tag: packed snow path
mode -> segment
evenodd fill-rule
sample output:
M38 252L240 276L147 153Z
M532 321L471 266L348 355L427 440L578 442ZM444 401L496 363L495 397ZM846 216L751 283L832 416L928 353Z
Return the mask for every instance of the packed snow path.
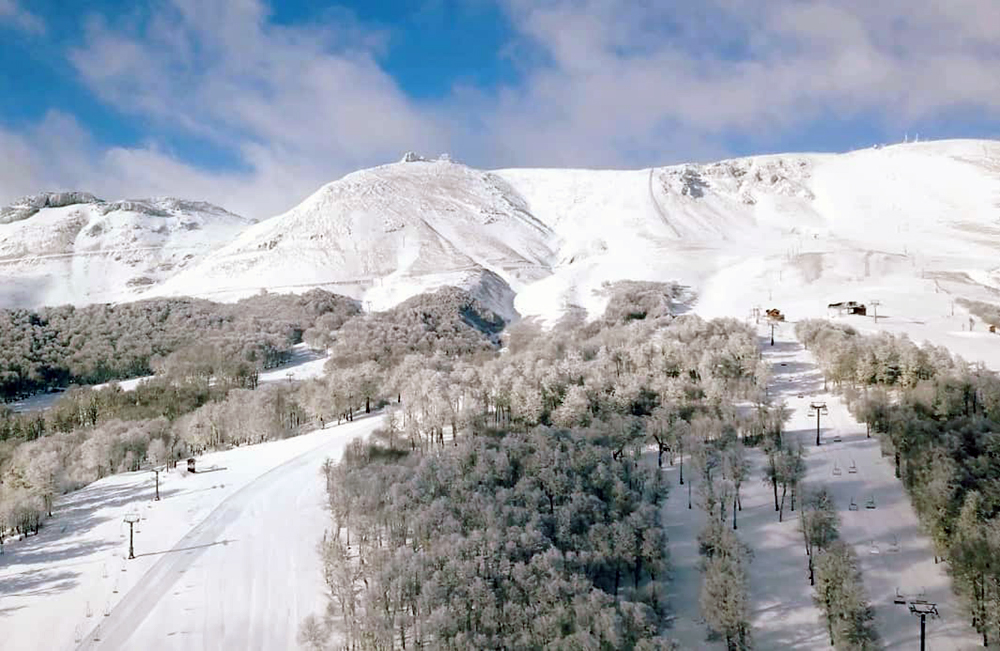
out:
M865 426L857 422L837 395L823 390L823 377L810 352L791 336L791 324L776 336L775 347L763 342L765 357L773 361L772 397L786 400L793 413L786 434L798 437L807 449L807 487L827 486L835 499L841 522L840 537L854 546L869 599L874 607L876 628L886 649L919 649L919 619L909 613L907 606L894 603L897 587L903 596L937 603L941 618L927 621L927 648L943 651L981 648L979 639L962 613L943 562L935 565L933 545L922 530L900 480L895 478L891 458L883 458L877 438L867 438ZM792 560L801 566L804 584L806 565L796 517L785 524L795 533L789 538L798 543ZM816 419L809 403L825 401L829 413L820 417L821 447L815 447ZM766 553L758 547L759 557ZM857 508L851 508L852 498Z
M382 419L373 417L289 439L210 454L198 459L201 470L217 465L220 470L190 474L178 470L161 475L161 501L153 502L154 483L151 472L128 473L109 477L68 496L39 535L5 545L7 554L0 556L0 630L4 630L3 647L22 651L58 649L294 649L298 625L307 614L321 612L325 605L317 545L329 523L320 468L326 457L337 459L351 439L368 435ZM142 514L135 533L135 559L127 561L128 528L121 520L128 511Z
M919 649L919 620L908 612L907 606L894 603L897 587L903 596L936 602L942 618L927 621L927 647L940 651L980 648L979 639L960 611L943 563L935 564L932 544L922 531L900 481L895 479L890 458L883 459L876 438L866 439L865 426L857 422L837 396L824 390L822 376L811 354L792 338L790 323L777 333L774 347L762 337L763 356L774 364L770 393L775 401L785 400L792 413L785 436L800 438L806 450L807 488L826 485L834 496L841 520L841 537L856 548L866 590L876 613L876 627L886 649ZM751 621L756 649L829 649L829 638L820 612L814 603L797 515L786 500L784 521L779 524L771 488L762 482L764 457L758 449L747 451L753 470L741 490L743 509L738 514L738 536L751 547L754 555L749 567ZM706 520L698 505L696 473L685 466L685 486L678 484L678 465L664 468L672 489L664 511L673 573L671 603L674 613L672 636L684 648L723 649L723 643L706 641L707 631L699 607L700 579L697 537ZM821 447L815 448L815 417L808 407L813 401L826 402L829 413L821 417ZM694 478L693 509L688 510L688 482ZM873 496L875 509L865 508ZM859 508L850 509L852 497Z

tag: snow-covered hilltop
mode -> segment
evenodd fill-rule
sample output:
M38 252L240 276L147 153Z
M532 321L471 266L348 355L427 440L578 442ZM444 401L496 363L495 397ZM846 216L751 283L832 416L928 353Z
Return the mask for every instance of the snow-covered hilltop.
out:
M0 307L31 306L71 303L80 304L126 300L142 297L144 291L199 260L218 247L232 239L252 222L211 204L164 198L107 202L85 192L59 192L26 197L0 210Z
M497 312L553 318L575 304L597 314L608 300L602 284L617 280L676 280L691 286L699 297L694 309L706 315L746 315L752 305L774 304L793 316L825 315L827 302L880 299L895 316L915 322L950 315L954 298L1000 301L1000 142L958 140L893 145L840 154L771 155L632 171L553 169L477 170L446 159L430 160L409 153L399 162L353 173L329 184L286 213L253 224L212 206L168 200L106 203L82 193L39 195L0 212L0 305L129 300L148 296L189 294L228 301L266 289L297 292L318 286L362 299L371 308L386 308L418 293L448 284L469 288ZM939 324L958 332L958 321Z
M409 154L401 162L356 172L329 184L286 213L264 221L246 230L235 241L206 258L201 264L179 273L156 292L163 294L189 294L199 290L224 300L245 296L264 288L288 291L317 286L363 298L375 307L388 307L422 291L449 284L474 288L480 295L496 288L498 278L516 290L550 274L552 231L529 212L523 198L500 176L443 160L428 161Z

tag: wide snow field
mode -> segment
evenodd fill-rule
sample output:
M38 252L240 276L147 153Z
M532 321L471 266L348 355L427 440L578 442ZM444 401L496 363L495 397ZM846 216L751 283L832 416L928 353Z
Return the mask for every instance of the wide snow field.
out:
M198 459L198 473L188 474L183 463L160 476L160 501L154 501L154 475L150 472L125 473L103 479L62 499L39 535L8 543L0 560L0 629L3 648L21 651L82 648L136 649L293 649L300 620L325 608L322 575L316 547L329 523L320 468L326 458L338 459L351 439L368 435L382 420L377 416L288 439L204 455ZM141 516L135 532L135 560L128 560L128 527L123 518L131 512Z

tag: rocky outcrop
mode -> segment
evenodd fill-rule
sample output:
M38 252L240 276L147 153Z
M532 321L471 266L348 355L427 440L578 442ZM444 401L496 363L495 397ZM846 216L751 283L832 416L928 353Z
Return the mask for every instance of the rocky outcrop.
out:
M27 219L46 208L56 208L82 204L92 204L102 202L95 196L87 192L67 191L65 192L46 192L24 197L7 206L0 208L0 224L11 223Z

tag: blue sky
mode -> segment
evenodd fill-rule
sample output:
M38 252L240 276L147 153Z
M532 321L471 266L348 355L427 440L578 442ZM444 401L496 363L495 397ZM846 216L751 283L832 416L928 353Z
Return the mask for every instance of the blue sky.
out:
M0 0L0 152L18 163L0 171L0 201L45 188L79 187L111 197L166 194L203 198L259 216L287 208L320 185L357 168L395 160L406 150L441 153L479 167L522 166L634 167L780 151L843 151L920 133L922 138L1000 137L1000 40L996 36L1000 7L994 0L966 0L958 6L924 0L705 0L701 3L610 0L432 0L347 2L240 0L150 0L67 3L62 0Z

